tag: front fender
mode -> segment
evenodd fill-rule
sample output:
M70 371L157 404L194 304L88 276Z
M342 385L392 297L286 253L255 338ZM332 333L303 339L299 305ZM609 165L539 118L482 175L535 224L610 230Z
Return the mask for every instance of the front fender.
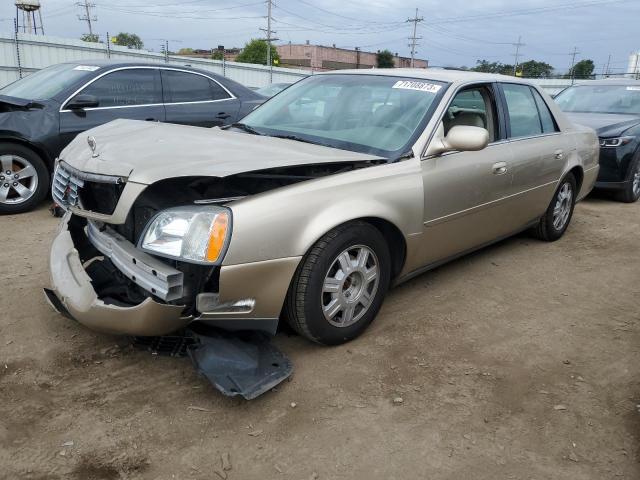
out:
M381 218L393 224L406 236L422 232L423 208L423 188L419 160L410 159L401 162L374 166L303 182L244 199L230 205L233 212L233 230L230 246L222 265L231 265L304 255L316 241L333 228L351 220L367 217Z

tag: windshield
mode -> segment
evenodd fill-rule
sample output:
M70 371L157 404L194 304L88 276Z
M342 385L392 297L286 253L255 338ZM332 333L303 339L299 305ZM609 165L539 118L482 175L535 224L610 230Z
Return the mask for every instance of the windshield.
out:
M436 99L443 93L445 84L440 82L391 76L350 74L332 74L309 77L291 86L258 108L243 119L243 123L257 133L274 136L283 136L333 147L392 158L406 153L423 129L437 104Z
M19 98L30 100L44 100L52 98L80 79L88 76L99 67L94 66L66 64L58 64L35 72L0 89L0 95L4 95Z
M640 115L640 84L636 85L612 85L576 86L568 88L559 94L555 99L563 111L568 112L595 113L626 114L631 114Z

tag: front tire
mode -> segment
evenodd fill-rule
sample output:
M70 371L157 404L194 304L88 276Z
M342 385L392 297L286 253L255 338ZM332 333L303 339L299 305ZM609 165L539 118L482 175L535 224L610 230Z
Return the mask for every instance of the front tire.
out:
M631 163L627 177L627 183L624 189L616 195L617 200L626 203L634 203L640 199L640 154L638 154Z
M2 144L0 148L0 214L17 214L31 210L45 198L49 190L50 177L48 169L41 157L27 147L15 144Z
M337 227L322 237L304 257L292 281L285 305L285 314L290 325L301 335L317 343L328 345L335 345L347 342L359 336L375 318L381 306L390 282L390 256L387 244L382 234L373 226L364 222L354 222Z
M544 215L540 219L538 224L533 230L533 235L540 240L551 242L555 241L562 237L566 231L570 223L574 210L577 192L576 191L576 181L573 173L568 173L560 183L548 208Z

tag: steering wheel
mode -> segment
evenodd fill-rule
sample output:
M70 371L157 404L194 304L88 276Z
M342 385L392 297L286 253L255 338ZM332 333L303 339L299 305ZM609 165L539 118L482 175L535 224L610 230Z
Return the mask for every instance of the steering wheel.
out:
M388 128L393 127L403 129L407 132L410 137L413 133L413 131L403 124L398 122L392 122L388 124L387 123L386 128Z

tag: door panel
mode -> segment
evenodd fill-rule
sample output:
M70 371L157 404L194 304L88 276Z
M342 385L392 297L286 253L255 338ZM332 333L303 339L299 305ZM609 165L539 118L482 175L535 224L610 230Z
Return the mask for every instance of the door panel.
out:
M513 225L504 215L504 203L511 184L512 176L509 169L511 151L508 144L502 142L490 145L483 150L475 152L457 152L427 159L422 162L422 172L424 188L424 239L421 263L425 265L433 263L477 247L509 233L513 230Z
M167 122L205 127L222 126L236 121L240 108L240 101L232 96L217 83L203 75L181 71L163 69L162 76L164 98Z
M533 221L543 214L549 204L563 169L565 159L572 148L567 139L558 129L549 110L541 96L532 88L526 85L504 83L502 87L506 105L508 129L513 159L513 181L510 192L514 214L522 224Z
M60 138L64 147L81 132L119 118L154 121L165 121L165 112L162 103L162 93L159 72L155 69L124 69L109 73L97 79L77 94L95 95L99 103L98 107L72 111L63 107L60 113Z

